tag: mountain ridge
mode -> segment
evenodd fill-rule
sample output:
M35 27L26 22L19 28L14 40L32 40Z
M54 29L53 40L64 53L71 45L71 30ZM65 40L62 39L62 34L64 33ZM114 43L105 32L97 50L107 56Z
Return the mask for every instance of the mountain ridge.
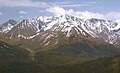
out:
M77 34L77 35L81 34L79 35L85 35L86 33L92 36L93 37L97 37L104 40L109 43L112 44L119 45L119 42L116 41L120 38L119 31L120 27L119 29L120 23L119 25L119 20L114 21L99 19L93 19L95 18L87 19L82 19L72 16L66 14L64 15L49 17L38 17L31 19L27 19L20 21L22 22L16 23L18 24L14 26L8 31L4 33L8 36L9 36L9 38L15 37L18 38L29 39L33 39L33 38L38 36L41 33L46 31L50 31L51 33L54 32L61 32L67 36L65 37L69 37L72 33L73 35L73 32Z

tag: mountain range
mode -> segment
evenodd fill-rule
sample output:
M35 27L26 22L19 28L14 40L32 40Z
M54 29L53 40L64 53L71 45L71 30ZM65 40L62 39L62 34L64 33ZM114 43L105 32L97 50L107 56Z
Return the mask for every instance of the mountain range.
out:
M34 42L41 42L39 43L45 46L51 44L55 44L53 45L60 43L58 42L59 34L64 36L64 37L68 38L72 36L76 36L75 37L80 40L76 40L76 42L80 42L82 39L79 38L88 37L94 39L100 39L108 43L115 45L120 45L120 20L114 20L116 21L111 20L95 19L94 18L88 19L82 19L72 16L66 14L64 15L63 15L47 17L42 16L31 19L25 19L19 22L12 20L12 19L4 23L0 26L1 33L5 35L8 39L12 39L16 38L18 39L33 40L33 39L37 41ZM37 40L38 38L40 40ZM52 41L50 40L51 38L52 40Z
M45 17L47 16L42 16L29 19L23 19L23 20L18 22L18 21L11 19L4 23L0 25L0 58L1 56L0 63L1 63L0 70L2 73L2 67L4 72L5 71L12 70L14 73L13 69L15 68L17 72L17 70L25 68L29 70L35 66L36 70L30 73L37 73L37 69L39 72L39 68L41 68L41 71L45 69L51 69L61 68L61 67L66 69L66 66L77 65L75 64L86 62L88 65L84 64L86 66L84 67L89 66L89 65L89 61L93 60L93 64L100 61L94 59L97 59L101 57L105 57L112 56L120 55L120 20L109 20L90 18L92 19L83 19L73 16L66 14L62 15L54 16ZM81 63L80 65L80 69L82 67ZM10 57L11 59L12 60L8 61ZM18 64L18 67L14 67ZM22 72L23 73L22 70L19 72L21 73ZM99 72L95 72L93 73L97 73ZM4 57L4 59L1 58ZM70 69L72 68L71 66ZM29 69L26 68L31 68ZM82 72L85 73L87 72Z

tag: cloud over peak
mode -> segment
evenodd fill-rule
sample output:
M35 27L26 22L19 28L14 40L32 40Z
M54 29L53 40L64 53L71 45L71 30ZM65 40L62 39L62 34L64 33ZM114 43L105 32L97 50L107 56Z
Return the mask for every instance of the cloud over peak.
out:
M64 8L60 7L49 7L51 8L47 9L47 11L55 15L60 15L67 14L78 17L78 18L87 19L92 18L96 18L105 19L105 16L99 13L95 13L87 11L79 12L81 11L74 11L73 9L65 10Z
M54 15L58 15L59 13L59 15L66 14L68 12L66 10L61 7L51 7L45 10L47 11L54 14Z
M106 17L108 17L110 19L120 19L120 12L111 12L107 14Z
M83 11L84 12L78 11L74 11L73 9L69 9L67 10L61 7L51 7L45 10L53 14L54 15L61 15L66 14L78 17L78 18L87 19L93 18L102 19L109 19L107 20L113 19L111 20L116 19L114 20L119 19L120 19L120 12L110 12L106 14L102 14L97 12L95 13L96 12Z

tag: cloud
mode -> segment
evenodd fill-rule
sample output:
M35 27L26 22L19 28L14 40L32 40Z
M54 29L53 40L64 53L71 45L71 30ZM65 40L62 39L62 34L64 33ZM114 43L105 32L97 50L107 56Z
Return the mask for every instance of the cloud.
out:
M27 12L23 11L19 11L19 14L27 14Z
M0 15L2 15L2 12L0 12Z
M53 2L48 2L51 6L55 6L66 7L81 7L88 6L92 6L88 4L77 3L71 2L57 2L51 3Z
M58 15L56 16L61 15L62 15L66 14L78 17L79 18L86 19L95 18L102 19L115 20L120 19L120 12L110 12L106 14L103 14L96 12L82 11L84 12L78 11L74 11L73 9L69 9L67 10L61 7L51 7L45 10L53 14L54 15Z
M54 15L58 15L59 13L59 15L66 14L68 12L66 10L61 7L51 7L45 10L47 11L54 14Z
M90 6L92 5L84 4L65 4L63 5L59 5L62 7L81 7Z
M73 9L65 10L64 8L60 7L50 7L50 8L45 11L47 11L55 15L61 15L66 14L78 17L79 18L86 19L95 18L102 19L106 19L104 15L99 13L95 13L87 11L79 12L81 11L74 11Z
M23 18L25 16L20 16L20 18Z
M41 13L45 12L47 11L41 10L37 11Z
M95 4L97 2L92 2L94 1L90 2L86 2L86 3L91 4Z
M42 8L47 7L50 6L45 2L36 2L29 0L1 0L0 3L0 7L44 7Z
M106 13L106 17L110 19L120 19L120 12L111 12L107 14Z
M66 7L80 7L87 6L91 6L91 5L87 3L91 3L91 4L95 2L82 3L84 4L80 3L68 2L44 2L29 0L0 0L0 7L38 7L45 8L53 6L57 6Z

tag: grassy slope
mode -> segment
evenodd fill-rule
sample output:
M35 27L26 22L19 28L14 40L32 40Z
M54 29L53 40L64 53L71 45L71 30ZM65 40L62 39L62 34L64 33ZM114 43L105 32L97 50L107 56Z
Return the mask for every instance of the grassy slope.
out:
M60 69L56 70L52 70L52 72L57 73L74 73L72 72L77 73L120 73L120 56L115 56L117 57L110 57L100 58L96 60L85 62L81 64L72 65L70 66L71 65L62 67Z
M45 52L41 51L36 53L35 58L36 56L36 61L41 62L48 65L56 65L58 66L68 64L73 64L77 62L81 62L87 60L95 59L96 58L108 56L112 56L119 55L120 53L120 49L108 44L104 44L96 46L94 44L92 47L88 44L85 42L84 43L80 43L65 45L59 46L58 48L47 51L43 51Z
M31 63L29 55L29 52L24 49L14 46L10 45L0 41L0 73L4 73L5 71L7 72L5 73L10 72L9 69L13 69L19 67L20 66L24 66L26 64Z
M59 66L56 67L50 66L43 67L39 65L34 63L35 64L30 63L32 64L25 66L26 65L22 65L22 67L20 67L12 69L7 69L9 70L5 73L119 73L120 71L120 56L118 57L109 57L109 58L107 57L103 58L99 58L99 59L86 62L82 63L72 64L74 65Z
M118 73L116 72L120 69L117 69L116 65L112 64L112 61L114 61L110 58L102 58L97 60L86 62L83 61L93 58L104 56L108 56L120 54L120 53L119 49L114 47L114 46L108 44L102 45L94 45L93 44L94 48L89 45L88 43L84 42L85 43L80 43L65 45L59 46L58 48L47 51L39 51L39 52L35 54L35 59L33 62L29 57L29 52L28 52L24 49L20 48L16 46L12 46L3 42L0 42L0 73L74 73L95 73ZM115 69L114 67L115 66Z

